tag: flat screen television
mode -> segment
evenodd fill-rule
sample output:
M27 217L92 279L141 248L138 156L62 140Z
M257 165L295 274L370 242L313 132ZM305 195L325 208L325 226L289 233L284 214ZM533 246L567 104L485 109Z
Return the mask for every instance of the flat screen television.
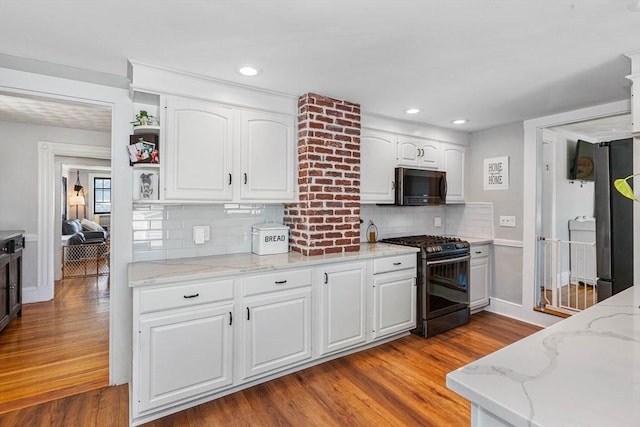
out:
M576 146L575 153L573 157L573 160L570 164L569 174L568 178L572 180L593 181L594 179L594 171L593 150L594 144L587 141L578 140Z

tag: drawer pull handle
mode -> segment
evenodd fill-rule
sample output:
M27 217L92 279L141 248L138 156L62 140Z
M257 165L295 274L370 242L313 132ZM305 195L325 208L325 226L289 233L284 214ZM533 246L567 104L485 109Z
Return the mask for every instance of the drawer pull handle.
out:
M229 312L229 324L231 327L233 319L232 312Z
M197 294L188 295L184 295L183 298L188 299L195 298L199 296L199 293L195 293Z
M396 266L403 264L400 262L394 262L393 265Z
M283 280L279 281L275 281L275 284L283 284L287 283L287 280Z
M247 173L244 173L244 184L247 184Z
M480 254L483 252L481 251L475 251L475 254Z
M228 175L228 185L231 185L232 183L232 175L230 172Z
M326 273L324 273L324 283L327 284L328 282L328 274Z
M246 308L247 312L247 320L250 320L250 311L249 307Z

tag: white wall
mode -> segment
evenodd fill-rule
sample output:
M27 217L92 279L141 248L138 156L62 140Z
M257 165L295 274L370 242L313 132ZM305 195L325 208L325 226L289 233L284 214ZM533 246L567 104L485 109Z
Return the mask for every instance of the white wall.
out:
M493 276L491 296L514 304L522 304L522 271L523 175L523 130L522 123L516 123L472 133L466 155L467 164L466 185L466 201L471 202L491 202L493 206L493 219L494 239ZM509 190L483 190L484 158L509 156ZM502 215L516 216L516 228L499 227L499 218Z
M570 155L574 152L578 137L566 132L558 132L557 141L555 145L555 158L556 162L555 167L556 172L555 193L556 204L555 205L555 219L556 229L553 237L565 240L569 240L568 220L574 219L578 216L583 216L594 217L594 201L595 189L593 181L587 181L571 180L567 178L568 166L573 160Z
M38 167L37 142L42 141L102 146L110 146L110 133L56 127L7 122L0 121L0 150L3 165L0 169L0 195L3 202L0 205L0 229L24 229L27 235L27 249L24 256L24 288L36 286L37 274L36 250L28 246L38 246L37 235ZM59 256L60 246L58 237L55 259L56 263L55 271L56 279L60 277L60 260ZM60 236L61 218L56 216L56 237ZM68 188L72 188L75 181L75 174L68 180ZM60 212L60 197L56 196L56 212ZM60 182L56 182L57 196L60 191Z

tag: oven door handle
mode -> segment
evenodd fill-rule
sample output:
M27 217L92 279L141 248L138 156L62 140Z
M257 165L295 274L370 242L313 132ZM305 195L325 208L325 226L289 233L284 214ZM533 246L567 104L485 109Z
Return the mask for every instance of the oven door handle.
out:
M466 261L470 261L470 255L466 255L466 256L447 259L434 261L427 261L426 264L428 266L443 264L448 264Z

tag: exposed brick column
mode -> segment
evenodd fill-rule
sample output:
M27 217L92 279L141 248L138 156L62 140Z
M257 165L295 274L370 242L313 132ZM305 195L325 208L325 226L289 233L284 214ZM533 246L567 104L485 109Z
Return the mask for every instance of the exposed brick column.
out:
M298 160L299 164L298 177L299 203L285 205L284 223L290 227L290 245L292 250L307 255L317 255L359 251L360 237L360 105L311 93L302 96L298 103Z

